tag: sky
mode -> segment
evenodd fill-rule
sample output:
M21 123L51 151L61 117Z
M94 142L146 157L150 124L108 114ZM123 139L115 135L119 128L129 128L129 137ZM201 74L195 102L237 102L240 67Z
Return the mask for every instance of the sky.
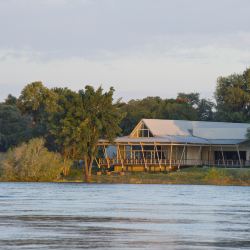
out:
M115 97L125 100L142 98L148 96L159 96L165 98L176 97L178 92L199 92L202 97L213 98L217 78L235 73L240 73L250 66L250 0L116 0L0 0L0 101L4 100L9 93L18 96L25 85L34 81L41 81L48 87L68 87L74 90L82 89L87 83L96 87L101 85L107 90L111 85L116 89Z

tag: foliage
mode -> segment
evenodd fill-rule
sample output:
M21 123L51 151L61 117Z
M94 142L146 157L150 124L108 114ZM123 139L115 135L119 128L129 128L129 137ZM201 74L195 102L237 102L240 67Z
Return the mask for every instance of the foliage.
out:
M57 94L56 112L49 113L48 125L50 137L47 137L47 145L50 138L51 143L50 141L49 145L53 145L53 149L58 151L62 154L65 159L76 159L81 156L76 154L78 154L77 146L79 142L79 138L76 137L76 131L80 122L85 118L83 116L84 112L79 112L79 95L75 92L66 88L55 88L51 90Z
M214 110L215 104L213 102L208 99L200 99L197 108L198 115L198 119L202 121L213 121L214 119L214 113L213 108Z
M3 175L3 179L9 181L54 181L59 179L64 165L70 166L70 162L64 162L60 154L49 152L44 145L44 139L37 138L31 140L27 143L24 143L20 146L8 151L4 159L1 164L2 168Z
M142 184L180 184L205 185L203 184L210 185L250 185L250 168L240 169L233 169L209 168L191 167L189 168L184 168L179 171L175 171L167 173L161 172L129 172L122 176L117 174L97 176L93 176L93 182L100 183L119 183ZM79 174L75 178L75 180L79 180ZM71 181L73 179L68 179Z
M47 135L48 131L48 114L56 111L57 105L56 106L57 101L57 97L56 93L46 87L40 82L34 82L25 86L21 93L20 97L18 99L17 104L22 113L31 116L33 120L33 126L35 130L35 136L42 136Z
M30 126L31 121L30 117L26 116L22 116L20 112L16 106L4 104L0 104L0 151L4 152L5 151L6 151L11 147L15 146L31 138L33 132Z
M84 90L81 90L77 93L71 91L67 89L55 89L54 91L58 94L59 98L57 103L58 107L57 112L52 114L51 122L50 126L51 132L55 137L55 142L57 143L63 154L75 159L84 159L85 165L85 172L86 180L91 176L91 172L94 159L97 152L97 146L99 138L107 139L111 142L120 131L119 124L122 117L118 104L113 104L113 97L114 89L112 88L107 92L103 92L103 90L100 86L97 90L90 86L86 86Z
M198 93L188 93L190 94L179 93L176 99L163 99L159 97L148 97L141 100L132 100L127 103L122 103L121 108L126 114L121 123L122 133L125 135L129 134L138 122L143 118L167 119L186 120L213 120L214 115L213 111L214 105L210 100L200 98Z
M14 107L17 103L17 98L14 96L10 94L9 94L7 98L5 100L4 104L10 105L14 105Z
M190 105L194 107L194 106L198 106L200 100L199 93L187 93L189 94L183 93L178 93L177 100L181 101Z
M217 104L217 110L216 119L220 121L239 122L250 122L250 68L244 71L243 74L234 74L227 77L219 77L217 81L217 85L215 93L215 96Z

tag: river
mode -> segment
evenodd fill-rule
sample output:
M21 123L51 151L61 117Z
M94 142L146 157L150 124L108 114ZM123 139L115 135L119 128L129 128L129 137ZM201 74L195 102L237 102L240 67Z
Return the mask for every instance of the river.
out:
M185 185L130 185L116 184L112 185L68 183L0 183L0 249L9 250L26 249L138 249L250 249L250 187L237 187Z

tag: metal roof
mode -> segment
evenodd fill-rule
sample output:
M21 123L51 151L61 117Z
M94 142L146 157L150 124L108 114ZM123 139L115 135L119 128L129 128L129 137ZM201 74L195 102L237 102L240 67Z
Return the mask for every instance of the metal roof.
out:
M246 139L211 139L207 141L212 145L237 145L247 141Z
M166 136L170 135L175 136L191 136L198 137L206 139L246 139L247 129L250 128L250 124L246 123L238 123L216 122L196 121L174 120L147 119L142 119L142 121L148 128L154 136Z
M118 143L126 142L131 143L173 143L181 143L204 144L208 144L208 141L201 138L194 137L190 136L165 136L159 137L161 136L151 137L146 137L132 138L128 136L124 136L126 137L119 137L115 139L115 142Z
M123 143L127 144L132 143L138 144L142 143L151 144L157 143L164 144L168 144L172 143L177 144L189 144L210 145L237 145L246 141L247 140L237 139L215 139L209 140L197 137L191 136L172 136L152 137L148 137L132 138L128 136L123 136L125 137L119 137L114 140L115 143ZM108 142L107 140L100 140L98 141L103 143Z
M152 133L153 137L142 137L136 138L131 135L122 137L119 137L114 140L115 143L139 143L146 143L150 144L155 143L170 144L168 143L185 144L215 145L235 145L240 144L247 141L246 137L247 129L250 128L250 124L244 123L237 123L215 122L195 121L173 120L145 119L141 120ZM107 140L98 140L102 143L107 143Z

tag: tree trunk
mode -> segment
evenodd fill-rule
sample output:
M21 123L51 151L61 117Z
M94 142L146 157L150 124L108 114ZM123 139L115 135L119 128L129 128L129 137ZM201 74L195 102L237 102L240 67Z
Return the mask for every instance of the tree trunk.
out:
M84 163L85 169L84 167L85 171L85 182L90 183L91 181L92 169L93 161L92 156L89 160L88 157L84 157L85 160L84 161L85 165Z

